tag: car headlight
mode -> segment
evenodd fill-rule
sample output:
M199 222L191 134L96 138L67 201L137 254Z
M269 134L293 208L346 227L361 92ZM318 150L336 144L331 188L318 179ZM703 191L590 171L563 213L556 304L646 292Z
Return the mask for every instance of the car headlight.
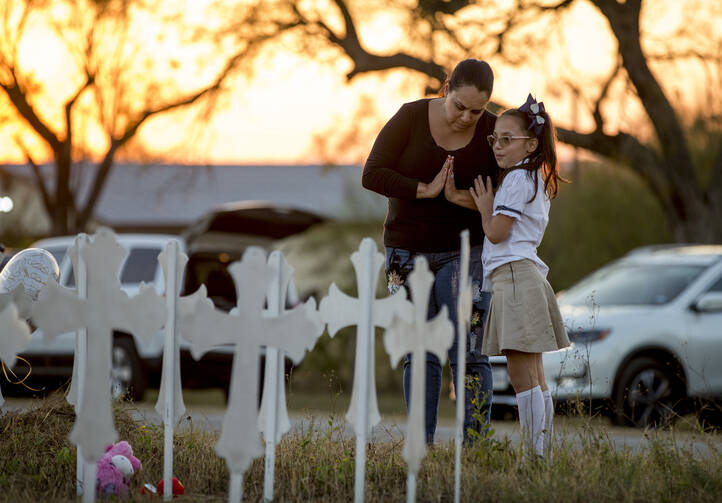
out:
M611 333L611 329L594 329L592 330L583 330L569 331L568 335L571 342L579 344L586 344L599 341L607 337Z

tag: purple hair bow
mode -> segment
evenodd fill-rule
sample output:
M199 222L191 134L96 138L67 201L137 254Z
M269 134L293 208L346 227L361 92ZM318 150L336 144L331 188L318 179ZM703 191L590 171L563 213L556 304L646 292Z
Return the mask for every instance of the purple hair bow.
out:
M545 111L543 102L538 102L529 94L525 103L517 109L520 111L526 113L529 119L529 124L528 129L533 131L534 135L538 138L541 136L544 125L546 121L540 114Z

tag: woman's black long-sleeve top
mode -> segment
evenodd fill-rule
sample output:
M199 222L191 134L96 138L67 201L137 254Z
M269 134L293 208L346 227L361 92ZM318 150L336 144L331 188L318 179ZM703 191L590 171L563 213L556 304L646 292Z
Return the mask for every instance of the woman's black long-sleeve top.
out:
M454 179L457 189L468 189L478 175L491 176L495 182L498 168L485 136L493 133L496 116L485 110L477 123L473 138L467 145L457 150L448 151L438 146L432 137L429 125L429 98L404 104L382 129L364 166L362 181L363 187L388 197L388 208L384 228L384 245L419 252L440 252L460 249L460 231L469 229L471 246L481 244L484 236L478 211L464 208L445 200L443 189L439 197L428 199L417 199L416 194L418 182L430 183L441 169L448 155L454 155Z

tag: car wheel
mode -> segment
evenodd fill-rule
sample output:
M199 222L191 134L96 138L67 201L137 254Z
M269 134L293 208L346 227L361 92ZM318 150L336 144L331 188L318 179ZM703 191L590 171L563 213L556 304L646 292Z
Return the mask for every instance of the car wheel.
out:
M115 337L113 343L112 354L111 379L111 395L114 400L126 398L135 401L141 401L147 386L133 340L127 337Z
M682 383L669 367L665 366L653 358L643 357L631 361L620 377L615 393L613 419L616 424L626 424L642 428L651 426L656 427L666 426L676 415L675 408L679 406L684 394Z

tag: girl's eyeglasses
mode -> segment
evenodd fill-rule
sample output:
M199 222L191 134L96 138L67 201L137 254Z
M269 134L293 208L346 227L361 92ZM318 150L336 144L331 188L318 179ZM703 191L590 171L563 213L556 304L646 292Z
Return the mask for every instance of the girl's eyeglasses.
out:
M493 148L495 143L498 141L501 148L505 148L510 144L512 140L517 139L528 139L532 137L526 136L513 136L509 135L497 136L494 134L487 136L487 140L489 144L489 146Z

